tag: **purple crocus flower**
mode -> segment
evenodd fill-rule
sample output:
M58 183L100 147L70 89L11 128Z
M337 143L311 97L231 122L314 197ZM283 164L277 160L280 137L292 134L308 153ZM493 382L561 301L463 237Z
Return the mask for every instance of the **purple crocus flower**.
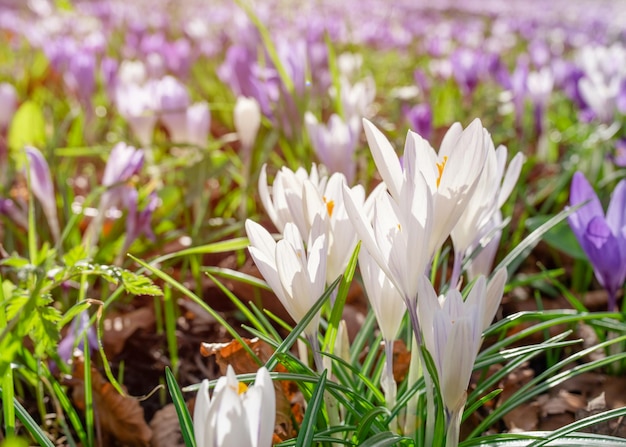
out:
M90 351L95 351L98 346L97 336L93 326L89 324L90 317L87 311L83 311L74 318L66 335L59 343L58 348L58 353L61 359L68 363L72 358L74 348L84 351L84 336L86 332ZM79 339L78 344L76 341L77 337Z
M60 233L57 214L55 191L47 161L41 152L37 149L31 146L26 146L25 149L28 160L30 188L32 189L33 194L40 202L45 215L49 223L50 228L55 241L59 241Z
M138 150L132 146L130 146L123 142L120 142L112 148L103 176L102 181L103 186L111 186L117 183L125 182L133 175L139 172L143 164L144 156L143 150Z
M612 157L612 159L616 166L622 167L626 167L626 139L622 138L616 141L615 146L615 152Z
M581 172L575 172L571 183L570 202L571 206L584 204L568 217L569 224L591 263L597 280L608 291L608 311L617 311L616 298L617 293L626 280L626 180L620 181L613 192L607 211L605 216L601 203L592 187Z
M432 120L432 111L430 105L426 103L422 103L410 108L406 108L404 111L404 115L409 123L411 129L428 141L431 138L433 129Z

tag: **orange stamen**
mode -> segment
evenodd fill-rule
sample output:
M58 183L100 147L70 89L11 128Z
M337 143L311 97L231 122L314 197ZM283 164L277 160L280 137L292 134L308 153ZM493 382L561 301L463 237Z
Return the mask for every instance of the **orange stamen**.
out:
M332 214L334 209L334 205L335 205L333 200L329 200L327 201L326 197L323 197L323 200L326 205L327 210L329 217L332 217Z
M445 166L447 162L448 158L447 156L444 156L442 162L436 164L438 171L438 175L436 183L437 187L439 187L441 179Z

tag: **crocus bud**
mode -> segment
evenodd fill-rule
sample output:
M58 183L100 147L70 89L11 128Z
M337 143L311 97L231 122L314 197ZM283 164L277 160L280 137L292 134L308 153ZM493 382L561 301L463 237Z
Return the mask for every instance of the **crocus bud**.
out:
M261 122L261 113L259 103L253 98L243 97L239 96L234 111L234 123L238 137L242 145L245 150L250 150L254 144Z
M26 146L25 149L28 160L30 187L34 196L40 201L42 208L47 219L55 241L59 239L60 233L57 215L55 193L48 164L43 155L39 150L31 146Z
M206 102L200 102L188 107L186 114L187 126L187 133L186 142L203 148L206 144L211 124L211 117L209 107Z
M171 76L166 76L157 83L157 90L158 102L161 113L161 119L169 134L172 141L179 142L184 142L187 138L187 125L186 121L187 108L190 102L188 93L184 85L175 78Z
M89 104L95 88L95 75L96 63L95 56L91 53L82 51L72 56L69 62L68 71L65 72L64 78L65 82L83 104Z
M15 87L8 83L0 83L0 129L8 127L17 108L17 93Z
M143 164L144 154L143 150L138 150L132 146L130 146L123 142L120 142L112 148L103 176L102 181L103 186L111 186L117 183L124 182L140 170Z
M154 84L149 84L142 86L135 84L127 84L121 83L117 86L116 93L116 104L120 114L126 119L133 133L137 139L142 145L147 146L151 144L154 129L157 119L155 112Z

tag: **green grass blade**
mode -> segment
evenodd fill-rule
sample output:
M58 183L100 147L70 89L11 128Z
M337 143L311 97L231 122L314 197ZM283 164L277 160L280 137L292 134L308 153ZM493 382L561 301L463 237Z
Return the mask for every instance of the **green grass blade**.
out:
M339 287L333 308L328 323L328 329L325 335L322 347L322 352L333 352L340 322L342 318L343 311L350 287L356 270L358 259L358 255L361 242L359 241L349 261Z
M165 374L166 372L166 380L169 392L176 410L179 422L181 427L181 431L186 447L196 447L196 444L194 434L194 430L192 418L188 410L180 389L170 368L166 367Z
M324 401L325 386L327 379L327 370L324 370L322 373L309 401L298 435L296 442L296 447L308 447L312 445L315 432L316 420L318 420L318 416L323 410L322 405Z
M404 440L409 440L410 438L403 437L393 433L389 431L385 432L379 433L370 437L364 442L359 444L362 447L384 447L395 446L400 442Z
M22 405L20 404L18 400L14 398L13 402L16 410L17 417L24 425L28 431L34 438L38 442L40 446L49 447L55 447L53 443L48 439L46 435L35 421Z

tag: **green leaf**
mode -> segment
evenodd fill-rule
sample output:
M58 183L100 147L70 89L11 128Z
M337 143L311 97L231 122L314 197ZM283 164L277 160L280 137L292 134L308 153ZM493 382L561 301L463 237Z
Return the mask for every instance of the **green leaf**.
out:
M88 260L89 257L86 248L83 244L79 244L66 253L63 257L63 262L66 267L70 268L75 266L79 261L83 261Z
M564 222L560 222L546 232L543 238L545 242L554 248L563 252L576 259L587 260L587 256L582 249L570 227ZM554 216L537 216L526 219L525 223L527 228L532 232L550 220Z
M188 410L184 399L182 393L170 368L166 366L166 380L169 392L176 410L181 428L181 431L186 447L196 447L196 444L194 434L193 422L190 414Z
M156 285L155 285L151 279L143 275L134 273L127 270L122 270L121 276L123 287L130 293L134 295L139 295L162 296L163 294L162 290Z
M44 146L46 142L45 127L45 121L43 113L39 105L31 101L25 101L19 108L15 114L11 123L8 133L8 146L14 151L21 151L25 145L31 145L40 147Z
M403 440L407 440L410 438L403 437L393 433L389 431L385 432L379 433L370 437L365 442L358 444L362 447L386 447L395 445Z
M324 370L320 377L309 401L298 435L296 442L296 447L308 447L312 445L316 426L315 422L318 417L318 413L322 413L322 405L324 401L324 395L327 378L327 370Z

